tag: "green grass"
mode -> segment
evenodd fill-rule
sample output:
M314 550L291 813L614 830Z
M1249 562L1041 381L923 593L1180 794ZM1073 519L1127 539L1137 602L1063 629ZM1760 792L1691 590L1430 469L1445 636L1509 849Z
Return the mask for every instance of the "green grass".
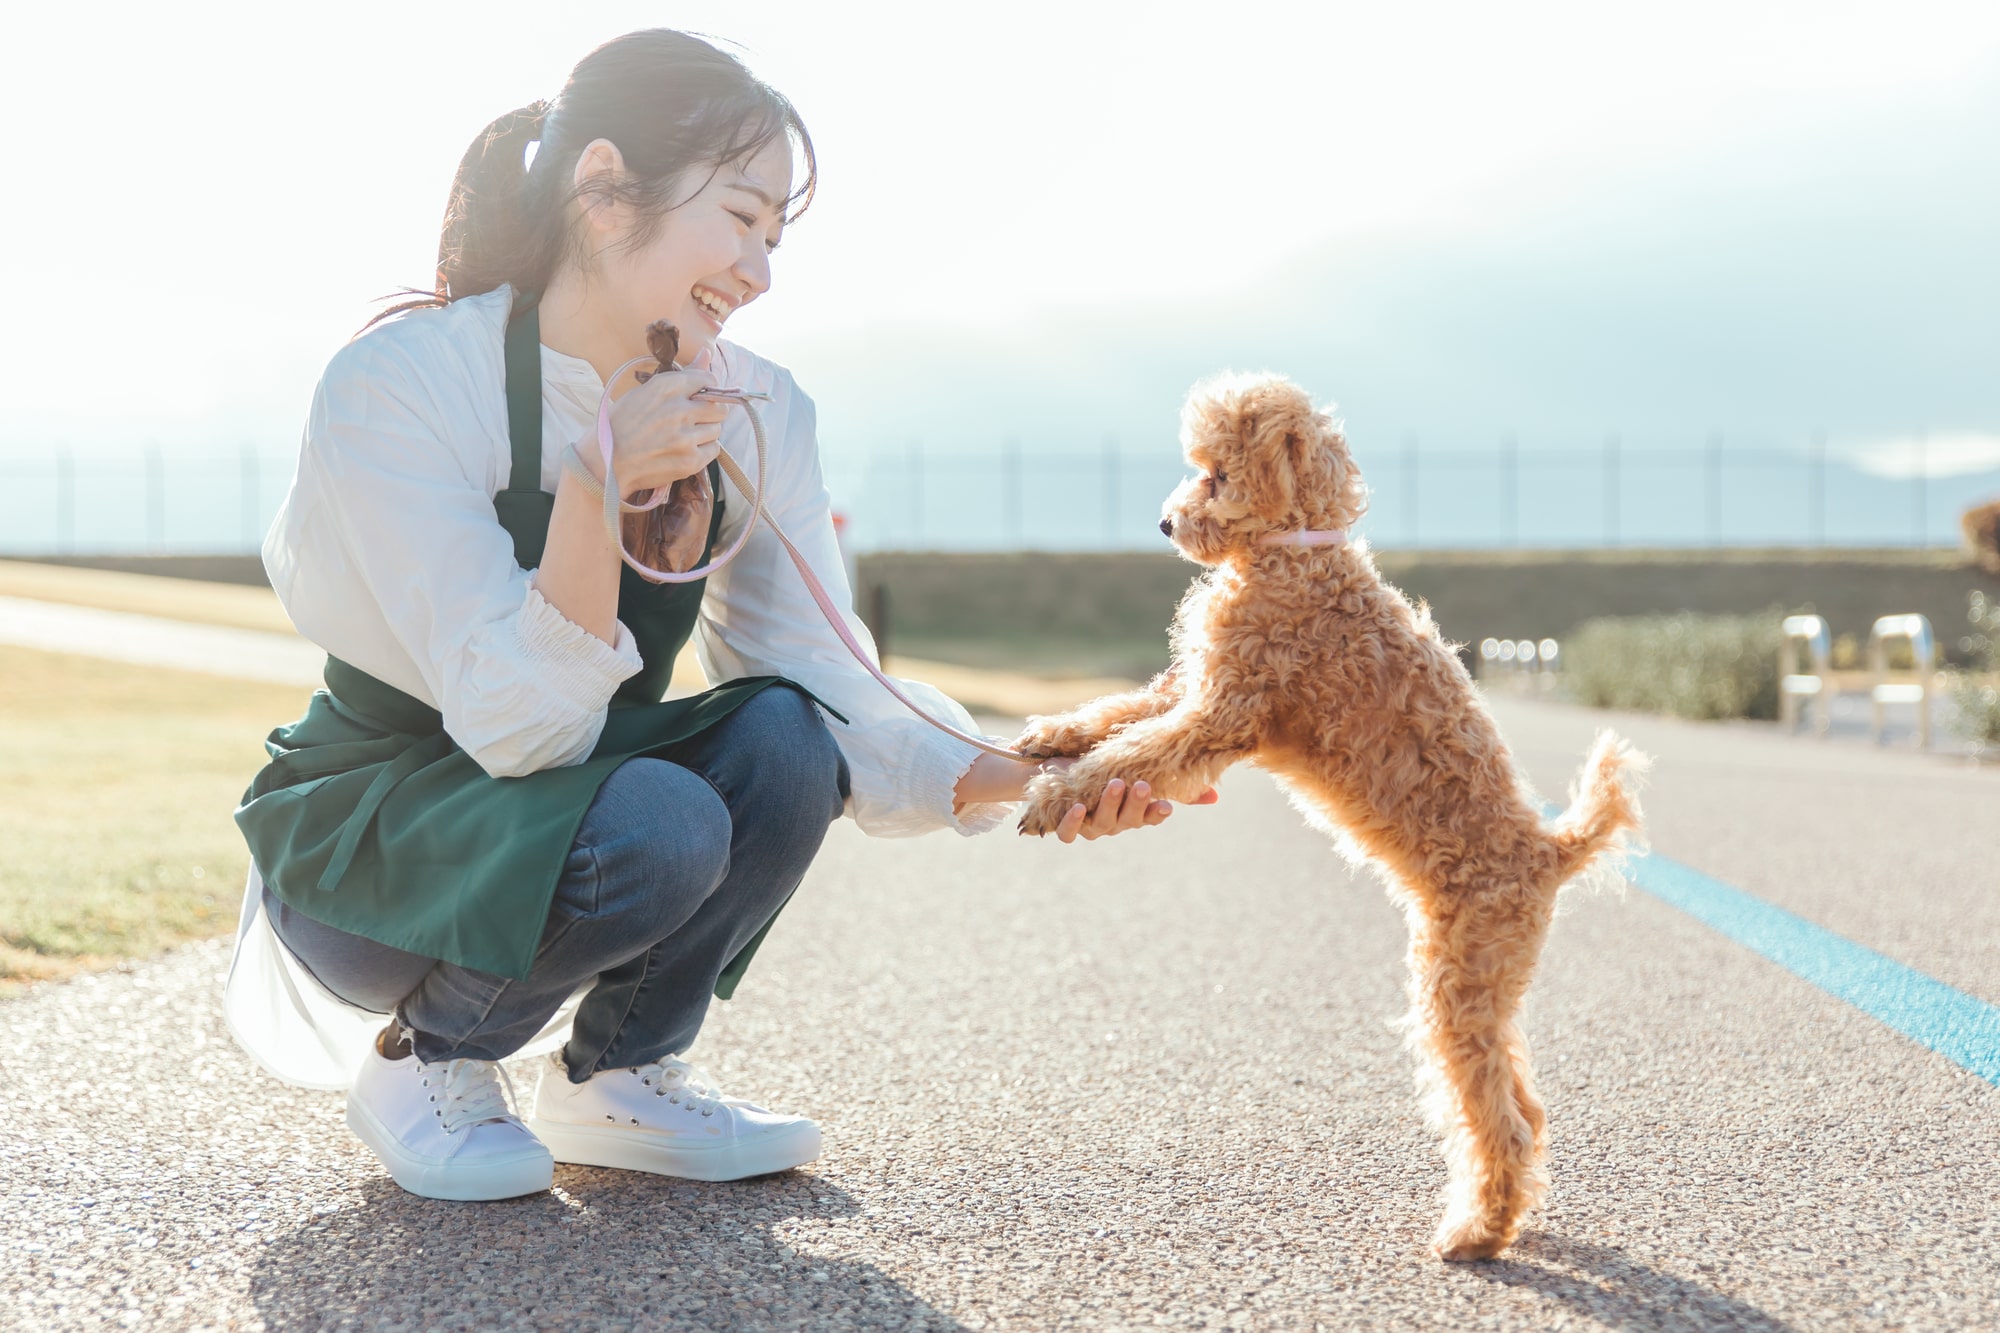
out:
M263 758L261 739L271 728L301 712L307 691L0 646L0 995L30 980L53 978L232 929L249 860L230 813Z

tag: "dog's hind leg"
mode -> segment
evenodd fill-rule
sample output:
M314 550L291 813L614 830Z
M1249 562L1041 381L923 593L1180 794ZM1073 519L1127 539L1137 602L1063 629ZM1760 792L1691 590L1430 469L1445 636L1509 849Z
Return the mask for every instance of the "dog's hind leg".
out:
M1523 1217L1539 1200L1545 1188L1546 1115L1534 1087L1528 1048L1516 1019L1547 931L1548 910L1539 910L1519 891L1485 890L1446 901L1411 902L1411 1042L1420 1059L1419 1081L1428 1085L1430 1110L1442 1129L1449 1176L1446 1212L1432 1246L1447 1261L1494 1257L1516 1238Z

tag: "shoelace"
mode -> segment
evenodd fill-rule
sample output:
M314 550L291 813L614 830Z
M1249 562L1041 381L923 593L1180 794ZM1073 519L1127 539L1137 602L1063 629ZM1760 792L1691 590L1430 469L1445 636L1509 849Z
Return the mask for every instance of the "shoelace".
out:
M421 1065L424 1086L432 1089L431 1100L437 1104L435 1112L447 1134L477 1123L514 1118L509 1102L513 1089L510 1076L494 1062L460 1058L440 1064Z
M666 1057L659 1061L633 1068L632 1073L653 1089L654 1095L664 1097L690 1111L698 1111L704 1116L710 1116L725 1099L721 1089L706 1073L694 1066L670 1057Z

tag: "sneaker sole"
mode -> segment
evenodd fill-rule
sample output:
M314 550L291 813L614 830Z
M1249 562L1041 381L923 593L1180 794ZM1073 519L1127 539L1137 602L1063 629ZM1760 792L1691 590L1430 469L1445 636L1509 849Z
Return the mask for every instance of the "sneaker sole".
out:
M808 1120L748 1143L715 1145L669 1145L613 1127L568 1124L537 1118L527 1121L528 1126L561 1163L640 1171L705 1182L731 1181L793 1169L817 1159L823 1150L820 1128Z
M492 1201L547 1191L553 1186L553 1156L526 1151L474 1165L449 1161L440 1162L410 1152L365 1107L350 1098L345 1119L351 1131L372 1150L401 1189L421 1197L451 1201Z

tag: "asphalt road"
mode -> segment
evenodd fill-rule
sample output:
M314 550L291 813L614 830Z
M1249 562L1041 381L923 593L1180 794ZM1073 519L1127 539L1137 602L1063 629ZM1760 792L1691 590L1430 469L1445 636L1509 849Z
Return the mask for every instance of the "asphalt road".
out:
M339 1098L284 1088L255 1071L222 1031L214 1000L227 949L215 943L0 1003L0 1325L435 1328L1112 1328L1789 1329L2000 1328L2000 1090L1640 891L1576 896L1560 916L1528 1017L1553 1124L1553 1191L1519 1245L1499 1262L1445 1267L1425 1253L1443 1169L1416 1114L1408 1063L1388 1025L1400 1008L1401 922L1372 880L1354 878L1257 772L1232 773L1218 807L1180 811L1164 828L1088 846L990 836L873 843L843 824L732 1005L719 1008L695 1052L734 1091L821 1118L829 1150L807 1171L724 1186L561 1167L553 1194L493 1205L439 1204L402 1194L341 1126ZM1647 802L1657 849L1979 996L2000 1003L2000 871L1993 860L2000 774L1939 759L1777 737L1764 729L1618 720L1659 762ZM1534 779L1558 799L1600 716L1503 700L1496 710Z

